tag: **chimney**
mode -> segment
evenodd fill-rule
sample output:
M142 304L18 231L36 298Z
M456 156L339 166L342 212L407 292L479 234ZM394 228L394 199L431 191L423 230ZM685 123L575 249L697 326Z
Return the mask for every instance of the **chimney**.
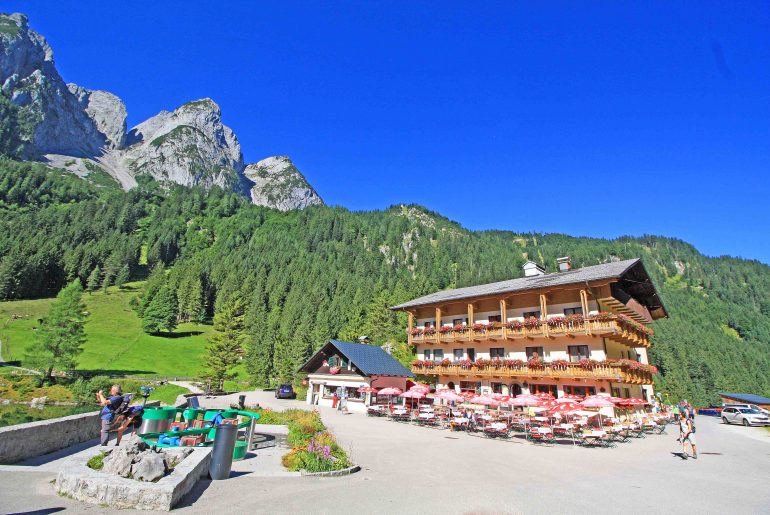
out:
M541 276L545 274L545 270L533 261L527 261L523 266L524 273L525 277Z
M563 272L571 270L572 268L571 258L569 256L565 256L557 259L558 266L560 272Z

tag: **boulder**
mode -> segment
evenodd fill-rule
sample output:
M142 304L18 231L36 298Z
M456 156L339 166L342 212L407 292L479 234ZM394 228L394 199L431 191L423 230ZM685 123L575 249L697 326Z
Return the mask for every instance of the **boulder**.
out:
M136 461L131 468L132 477L136 480L151 482L155 481L165 476L166 468L163 455L156 453L151 450L147 450L139 454Z
M172 469L193 452L191 448L170 448L163 451L163 455L165 464L167 469Z
M128 477L131 473L132 464L136 455L129 452L127 448L119 448L104 458L102 471L109 474L118 475L122 477Z

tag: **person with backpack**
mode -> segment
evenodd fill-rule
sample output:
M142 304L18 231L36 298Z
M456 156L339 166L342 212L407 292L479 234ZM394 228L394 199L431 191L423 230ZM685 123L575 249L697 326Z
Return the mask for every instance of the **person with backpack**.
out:
M108 444L110 429L116 414L116 412L123 403L124 399L121 393L121 389L120 385L116 384L111 387L109 397L105 397L102 390L97 391L96 395L97 401L102 407L100 414L100 421L101 425L100 436L100 445L105 446Z
M687 449L688 442L692 449L692 455L693 459L697 459L697 452L695 436L695 428L694 421L688 416L685 410L680 413L679 427L680 425L680 438L682 445L682 458L686 460L688 456Z

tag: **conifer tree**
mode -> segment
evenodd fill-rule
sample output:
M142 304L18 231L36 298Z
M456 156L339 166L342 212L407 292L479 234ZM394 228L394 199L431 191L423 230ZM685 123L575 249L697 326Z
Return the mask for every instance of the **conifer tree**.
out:
M97 265L90 273L87 279L86 288L89 293L92 293L98 289L101 283L101 268Z
M158 334L162 332L171 332L176 328L177 322L177 301L174 293L169 287L164 286L157 293L144 311L143 322L143 330L149 334Z
M241 299L236 297L231 299L215 313L213 321L214 332L209 339L205 357L205 378L209 380L212 388L218 390L222 390L224 386L224 381L235 377L234 368L240 361L243 355L245 340L244 328L245 306Z
M102 280L102 284L101 284L103 292L106 294L109 286L112 284L115 274L114 270L111 266L105 269Z
M130 279L130 270L128 265L124 264L119 271L115 279L115 285L121 289Z
M54 371L70 371L75 368L77 356L81 353L85 337L84 326L86 319L85 306L82 302L83 289L80 281L76 279L60 291L40 325L35 342L27 351L27 359L33 368L40 370L44 381L50 381Z

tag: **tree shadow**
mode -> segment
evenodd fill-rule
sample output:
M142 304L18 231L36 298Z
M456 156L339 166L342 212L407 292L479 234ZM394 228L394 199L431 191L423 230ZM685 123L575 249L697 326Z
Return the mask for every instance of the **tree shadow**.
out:
M203 334L203 331L182 331L180 332L175 332L169 333L163 332L159 333L155 333L154 336L157 336L165 338L172 339L184 338Z
M151 370L143 370L121 369L88 369L82 370L77 370L77 375L85 378L89 378L95 376L120 376L143 375L156 375L158 372Z

